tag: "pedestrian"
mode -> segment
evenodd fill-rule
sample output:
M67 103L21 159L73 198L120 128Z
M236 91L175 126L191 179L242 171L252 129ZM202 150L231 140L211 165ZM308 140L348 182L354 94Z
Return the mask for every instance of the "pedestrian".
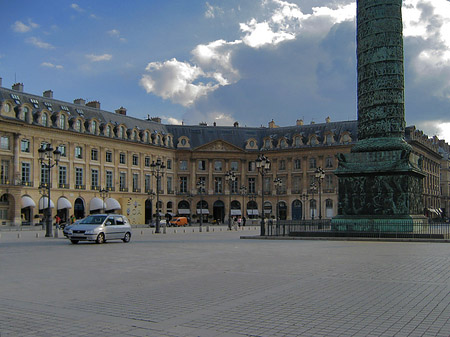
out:
M243 216L242 221L242 225L245 226L246 222L246 218L247 217Z
M60 228L61 218L57 215L55 216L55 220L56 228L58 229Z
M75 216L73 213L70 218L70 224L73 224L76 220Z

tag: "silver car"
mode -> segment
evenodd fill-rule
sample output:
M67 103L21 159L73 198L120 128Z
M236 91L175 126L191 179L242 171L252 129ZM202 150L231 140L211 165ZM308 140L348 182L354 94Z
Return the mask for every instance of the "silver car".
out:
M71 225L65 234L68 239L74 244L76 244L80 241L94 241L99 244L107 241L116 239L125 242L129 242L132 234L130 223L126 217L122 215L112 214L97 214L93 215L90 215L76 224Z

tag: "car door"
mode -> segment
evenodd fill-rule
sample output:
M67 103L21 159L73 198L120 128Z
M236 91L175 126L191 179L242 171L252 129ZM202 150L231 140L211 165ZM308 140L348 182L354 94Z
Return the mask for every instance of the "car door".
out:
M114 239L117 237L116 230L116 225L115 221L114 216L110 216L106 219L104 229L105 235L105 239L108 240Z
M116 223L116 233L117 237L116 238L120 239L124 237L126 231L125 220L123 216L117 216L115 217Z

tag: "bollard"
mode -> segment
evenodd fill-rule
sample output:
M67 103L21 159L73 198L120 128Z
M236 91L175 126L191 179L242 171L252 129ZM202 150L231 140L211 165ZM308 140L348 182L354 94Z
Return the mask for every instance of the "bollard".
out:
M186 233L186 229L184 229L183 232Z
M194 227L192 231L194 234L195 230Z
M39 233L36 233L36 238L39 238Z
M20 238L21 236L21 234L19 232L17 235L17 238Z
M199 232L202 232L202 227L200 225L199 230Z
M177 233L177 231L178 230L174 229L173 233Z
M206 232L209 232L209 226L206 227Z

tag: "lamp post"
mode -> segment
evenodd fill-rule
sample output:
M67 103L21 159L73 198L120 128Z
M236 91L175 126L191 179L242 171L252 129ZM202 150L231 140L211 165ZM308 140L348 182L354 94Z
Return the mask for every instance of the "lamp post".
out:
M102 208L103 213L105 213L105 200L108 195L108 192L110 192L106 189L101 189L100 188L99 193L103 201Z
M42 167L46 168L48 172L47 191L48 206L46 210L46 232L45 237L52 237L52 230L51 207L50 209L51 203L51 170L53 167L58 165L60 158L61 152L57 149L53 149L50 144L45 145L47 146L42 145L38 150L39 156L39 161ZM58 237L58 232L56 229L55 233L55 237Z
M316 190L317 190L317 186L315 182L311 182L310 186L310 190L312 195L312 199L314 202L314 206L316 206L315 203L314 195ZM313 207L315 208L311 208L311 214L312 220L314 220L314 216L315 210L317 208Z
M161 184L161 179L164 175L164 171L166 167L164 163L162 162L160 158L158 158L156 162L156 164L154 160L150 166L152 175L156 178L156 218L155 233L160 233L160 220L159 199L159 195Z
M303 193L301 196L301 200L302 198L304 208L303 213L303 220L306 220L306 212L307 206L306 208L307 204L306 206L308 199L308 193Z
M231 228L231 200L232 186L234 182L235 182L237 178L235 174L235 172L230 170L225 173L225 181L228 182L229 188L229 209L228 226L230 230Z
M259 155L255 162L256 162L256 166L258 171L261 176L262 186L262 206L261 208L262 212L261 216L260 233L261 236L265 236L265 227L264 220L265 216L264 211L264 177L266 173L270 170L270 165L271 165L270 161L267 157L262 154L260 155Z
M247 194L247 187L244 185L243 184L240 188L240 192L242 196L242 202L241 213L241 217L244 217L245 216L244 213L245 195Z
M276 217L277 223L278 225L279 215L279 199L280 189L282 185L282 181L280 177L279 179L278 177L274 179L274 184L276 191L277 196L276 213Z
M152 210L153 211L152 203L155 196L155 192L152 190L148 190L147 192L149 200L150 200L150 206L152 207L150 207L152 211L150 213L150 223L149 225L153 224L152 223L153 217L152 212L153 214ZM155 225L156 227L156 224Z
M200 206L201 204L200 211L200 228L202 227L203 221L203 194L205 191L205 181L201 179L199 179L196 185L198 193L200 196Z
M318 167L315 172L315 178L318 183L319 202L319 218L321 221L322 217L322 203L321 199L322 191L322 183L325 176L325 174L324 170L320 167Z

